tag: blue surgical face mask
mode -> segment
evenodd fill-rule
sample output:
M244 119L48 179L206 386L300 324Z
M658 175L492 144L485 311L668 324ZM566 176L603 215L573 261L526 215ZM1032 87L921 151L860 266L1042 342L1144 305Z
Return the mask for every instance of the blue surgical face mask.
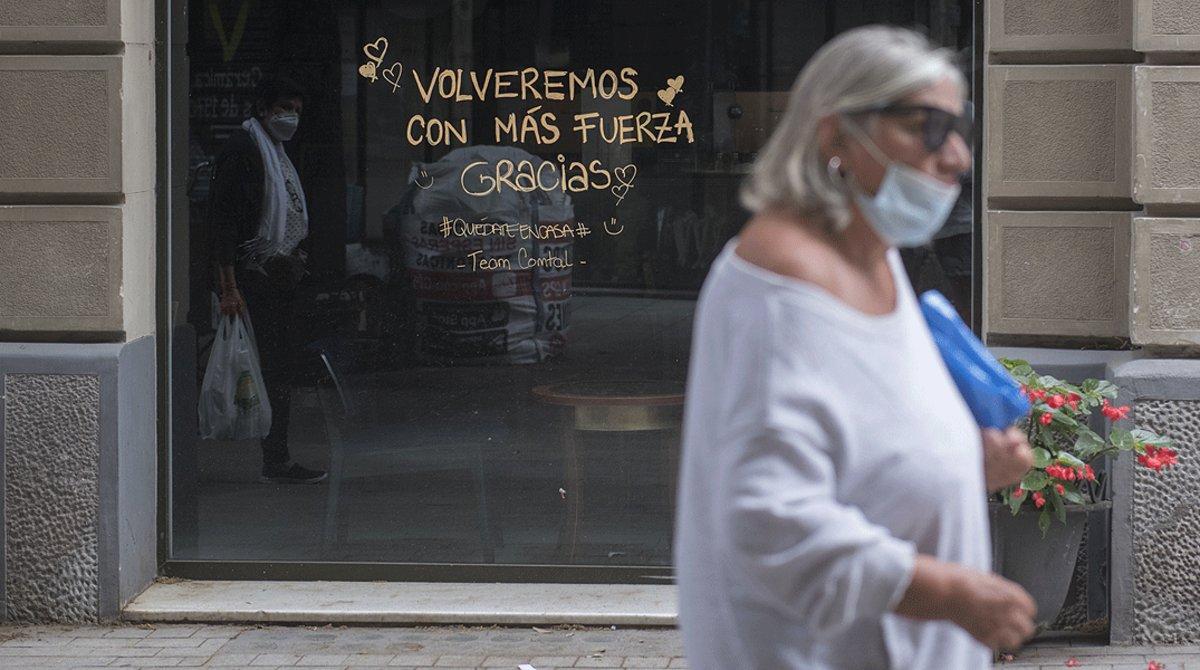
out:
M959 184L946 184L910 166L888 159L873 141L851 121L846 124L868 150L887 170L875 196L868 195L857 183L852 185L856 204L878 235L889 245L904 247L918 246L929 242L943 224L961 193Z

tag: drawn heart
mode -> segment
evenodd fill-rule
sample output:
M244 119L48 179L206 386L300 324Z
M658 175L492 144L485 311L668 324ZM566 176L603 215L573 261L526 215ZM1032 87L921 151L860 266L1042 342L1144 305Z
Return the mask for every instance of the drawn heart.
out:
M400 80L403 69L401 62L397 62L382 71L382 76L388 83L392 84L393 92L397 90L400 85Z
M611 188L611 191L617 199L619 204L627 194L630 188L630 184L620 184Z
M368 62L368 63L361 65L358 69L359 74L365 78L369 79L373 82L377 79L376 72L376 65L372 62Z
M684 82L684 76L680 75L672 78L668 78L667 83L667 88L659 90L657 93L659 99L668 106L673 106L673 101L677 94L682 91L682 87Z
M613 170L614 177L620 183L609 190L617 197L618 204L624 199L632 185L637 173L637 168L634 164L624 165Z
M385 37L381 37L373 42L363 46L363 51L367 58L377 63L381 63L387 51L389 43Z

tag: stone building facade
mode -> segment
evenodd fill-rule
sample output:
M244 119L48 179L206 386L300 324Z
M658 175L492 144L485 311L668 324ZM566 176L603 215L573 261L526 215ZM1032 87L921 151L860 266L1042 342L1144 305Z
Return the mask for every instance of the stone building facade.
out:
M164 315L161 259L171 254L165 221L184 199L186 169L168 170L164 146L172 125L164 82L184 65L182 40L168 41L168 17L185 20L152 0L7 0L0 4L0 456L1 613L9 619L83 621L111 618L156 576L162 503L158 492L161 409L154 388L164 382L165 357L155 339ZM1052 360L1056 346L1115 349L1108 376L1125 385L1136 418L1180 441L1182 466L1160 479L1135 475L1127 462L1118 465L1112 544L1112 639L1116 642L1200 642L1196 530L1200 520L1200 470L1192 456L1200 442L1200 159L1200 11L1181 0L981 0L984 147L982 164L983 330L989 345L1036 345Z
M0 278L0 372L3 496L1 524L4 538L1 597L8 619L87 621L111 617L154 578L156 565L155 411L156 249L159 194L156 132L157 28L154 4L149 0L118 0L21 2L0 5Z
M1177 440L1185 457L1197 447L1195 422L1200 414L1200 362L1193 359L1200 340L1200 178L1195 157L1200 140L1200 14L1192 3L1167 0L986 0L984 152L985 327L990 342L1048 338L1099 343L1127 338L1143 357L1110 365L1109 377L1125 388L1134 419ZM1123 461L1116 471L1112 546L1111 638L1114 642L1167 643L1200 640L1194 604L1200 581L1185 565L1194 564L1196 550L1192 532L1200 507L1193 469L1186 464L1164 477L1148 477Z

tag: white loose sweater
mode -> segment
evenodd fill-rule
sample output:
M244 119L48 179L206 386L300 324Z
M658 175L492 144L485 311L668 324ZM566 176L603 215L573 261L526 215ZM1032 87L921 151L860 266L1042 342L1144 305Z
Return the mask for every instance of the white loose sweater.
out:
M856 310L815 285L766 270L735 255L736 237L716 259L698 300L687 388L675 546L681 629L691 669L701 670L949 669L980 670L990 667L990 652L953 623L912 620L892 613L911 581L915 552L984 570L991 568L980 433L934 346L895 248L887 251L897 290L897 307L878 317Z

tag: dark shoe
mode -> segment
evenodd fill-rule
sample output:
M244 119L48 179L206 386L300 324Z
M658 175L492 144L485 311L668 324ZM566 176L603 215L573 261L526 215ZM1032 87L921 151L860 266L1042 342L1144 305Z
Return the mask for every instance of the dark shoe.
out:
M264 466L259 481L263 483L296 484L313 484L323 481L327 476L327 472L309 469L292 462L279 465Z

